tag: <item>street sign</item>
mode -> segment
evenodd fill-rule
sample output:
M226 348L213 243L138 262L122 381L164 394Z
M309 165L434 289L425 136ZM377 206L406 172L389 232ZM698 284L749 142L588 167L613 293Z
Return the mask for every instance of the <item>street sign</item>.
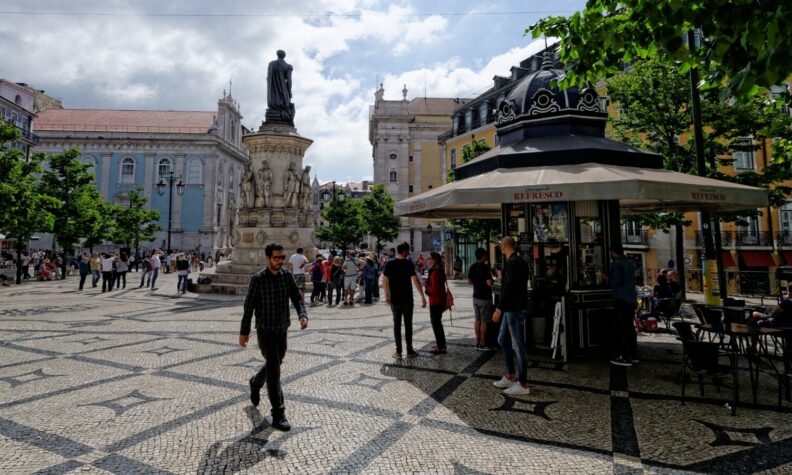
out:
M452 231L446 231L445 234L445 240L449 240L449 241L454 239L454 232Z
M434 247L440 247L441 243L441 241L436 239L436 240L433 241Z

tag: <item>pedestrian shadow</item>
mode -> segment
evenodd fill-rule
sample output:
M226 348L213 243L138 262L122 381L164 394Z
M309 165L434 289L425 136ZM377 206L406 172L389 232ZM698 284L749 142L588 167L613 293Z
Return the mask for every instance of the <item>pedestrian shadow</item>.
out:
M256 407L248 406L244 410L252 425L252 430L244 435L221 440L214 443L206 450L197 470L197 474L216 473L236 473L243 469L248 469L254 466L267 457L275 457L282 458L286 455L277 448L267 447L268 440L273 433L270 424Z

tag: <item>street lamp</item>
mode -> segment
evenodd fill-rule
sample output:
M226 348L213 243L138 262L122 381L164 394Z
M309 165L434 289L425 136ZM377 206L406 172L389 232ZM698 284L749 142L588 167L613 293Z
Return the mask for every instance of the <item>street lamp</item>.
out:
M171 252L172 213L173 189L174 181L178 180L176 187L178 196L182 196L184 192L185 186L181 179L181 175L177 176L171 171L168 175L161 175L159 180L156 186L158 194L164 196L166 185L169 189L168 227L167 246L167 253Z

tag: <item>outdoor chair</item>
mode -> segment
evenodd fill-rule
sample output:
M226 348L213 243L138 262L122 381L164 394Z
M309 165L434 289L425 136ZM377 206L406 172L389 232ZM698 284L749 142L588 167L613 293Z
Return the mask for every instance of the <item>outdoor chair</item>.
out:
M700 391L700 395L704 397L704 378L708 376L712 378L718 392L720 394L720 379L731 375L731 366L719 363L720 353L718 344L709 342L683 340L683 367L681 393L681 400L683 405L685 401L685 392L687 371L690 370L695 373L698 379Z
M693 332L691 324L686 322L674 322L673 326L676 330L678 335L676 339L681 342L690 341L698 341L697 335ZM677 382L682 383L683 381L685 365L688 364L686 359L684 359L682 365L677 373ZM683 350L683 357L684 355L684 348Z

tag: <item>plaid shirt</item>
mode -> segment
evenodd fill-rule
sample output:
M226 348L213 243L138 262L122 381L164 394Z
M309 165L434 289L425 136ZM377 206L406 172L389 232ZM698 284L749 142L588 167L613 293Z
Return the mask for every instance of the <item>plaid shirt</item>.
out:
M251 319L254 313L256 318L256 328L265 331L278 331L287 329L290 325L289 299L291 300L300 317L307 318L306 309L298 288L291 273L282 268L278 274L274 275L266 268L257 273L252 277L244 307L244 312L239 335L249 335L251 328Z

